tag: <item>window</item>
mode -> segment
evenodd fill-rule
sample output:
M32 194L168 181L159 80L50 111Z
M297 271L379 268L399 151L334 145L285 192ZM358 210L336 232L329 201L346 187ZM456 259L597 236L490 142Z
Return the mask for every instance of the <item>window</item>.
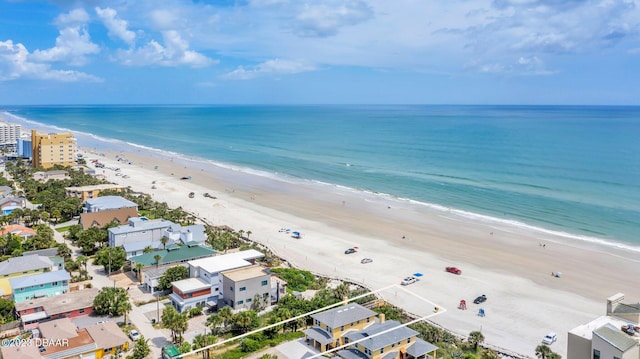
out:
M593 351L593 359L600 359L600 351L595 349Z
M344 326L341 326L340 331L344 331Z
M59 283L56 281L51 284L54 286L58 286Z
M81 309L80 308L79 313L83 314L81 313L85 313L85 309Z
M236 303L239 305L244 303L243 300L240 300Z
M240 286L239 291L246 291L246 287L241 287Z
M245 301L248 303L252 301L252 300L253 299L249 298Z
M233 291L234 289L234 287L232 286L230 286L230 290Z
M268 281L266 280L262 281L261 284L262 286L266 286L268 283Z
M188 293L186 296L187 298L191 298L192 297L192 293Z
M370 321L370 317L368 317L366 322L369 323Z
M383 354L384 352L384 347L380 349L380 353Z

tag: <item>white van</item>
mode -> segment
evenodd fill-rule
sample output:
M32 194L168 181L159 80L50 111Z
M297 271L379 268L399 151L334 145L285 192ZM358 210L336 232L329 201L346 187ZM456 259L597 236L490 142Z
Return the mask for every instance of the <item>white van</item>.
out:
M542 343L548 345L552 344L553 343L557 340L557 334L553 332L550 332L543 338Z

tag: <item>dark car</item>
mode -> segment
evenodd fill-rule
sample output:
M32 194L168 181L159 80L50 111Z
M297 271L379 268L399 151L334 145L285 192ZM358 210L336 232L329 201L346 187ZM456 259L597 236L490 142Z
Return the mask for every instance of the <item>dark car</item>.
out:
M475 304L479 304L485 302L487 299L486 295L482 294L484 295L479 296L473 301Z
M450 273L457 274L455 275L459 275L461 274L461 270L456 267L446 267L446 271Z
M349 248L343 253L347 254L351 254L356 252L357 251L353 248Z

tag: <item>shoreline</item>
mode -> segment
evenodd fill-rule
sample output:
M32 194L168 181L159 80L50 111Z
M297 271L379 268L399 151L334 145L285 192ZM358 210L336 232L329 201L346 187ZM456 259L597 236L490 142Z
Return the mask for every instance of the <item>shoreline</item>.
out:
M194 156L111 138L102 137L91 133L75 131L60 125L54 125L41 123L4 111L6 117L5 121L10 123L9 119L19 123L26 128L36 128L46 132L52 130L74 133L82 147L89 148L102 148L106 151L118 152L121 147L125 147L127 153L136 154L162 161L169 160L184 164L191 167L212 172L219 176L229 172L233 177L226 180L233 183L239 178L254 177L253 182L275 183L279 188L283 185L303 186L309 188L309 191L324 191L339 192L350 197L355 196L360 197L364 196L375 202L383 202L394 207L415 206L419 210L435 215L449 216L456 220L471 221L493 227L508 228L512 231L529 231L543 239L560 240L568 244L593 248L601 248L606 252L610 246L614 250L637 252L633 255L640 255L640 246L632 240L593 236L587 233L582 233L578 230L566 227L556 228L545 227L543 223L530 223L517 219L504 218L494 214L486 214L405 197L399 197L392 194L336 184L284 175L276 172L271 172ZM245 183L248 187L252 185Z
M566 243L566 238L548 236L543 241L532 231L446 217L433 212L417 210L411 206L389 208L352 194L308 193L305 187L272 181L261 185L246 179L247 173L220 174L179 161L163 161L140 153L104 151L105 157L87 153L87 159L96 158L110 166L120 167L130 178L124 179L108 169L104 172L109 181L130 186L133 190L149 194L173 207L181 206L216 225L228 225L236 230L252 231L251 240L261 243L295 266L331 277L339 277L375 289L398 283L404 276L420 271L427 276L421 283L412 285L409 289L450 309L444 315L433 318L436 323L460 335L465 335L481 326L487 343L531 356L540 339L549 331L556 331L561 335L553 350L564 355L566 350L566 331L603 314L605 298L622 291L632 300L640 297L640 288L631 288L622 273L633 273L639 264L633 253L604 246ZM472 312L455 310L460 298L470 302L479 294L487 294L489 301L482 306L490 314L481 319ZM278 232L281 227L302 232L303 238L297 241ZM463 270L462 276L453 276L444 272L444 266L455 265ZM343 255L344 249L355 246L361 248L355 257ZM363 266L359 262L363 256L374 258L372 265ZM134 163L130 165L115 161L116 156L125 157ZM561 279L548 275L552 271L564 272ZM519 321L517 334L512 329L515 321ZM188 199L188 192L196 192L196 198ZM217 199L204 198L205 191ZM192 176L191 180L179 180L183 176ZM156 189L151 189L152 181L156 181Z

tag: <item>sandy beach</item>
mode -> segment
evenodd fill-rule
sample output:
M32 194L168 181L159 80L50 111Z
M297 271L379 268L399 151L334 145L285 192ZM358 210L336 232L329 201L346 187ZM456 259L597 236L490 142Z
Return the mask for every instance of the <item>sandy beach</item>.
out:
M85 159L97 159L109 167L119 167L126 178L109 169L96 169L97 173L103 173L109 181L129 186L132 190L151 194L157 200L166 202L173 207L180 206L213 224L251 232L250 239L262 243L294 265L327 276L347 279L364 285L373 290L399 283L405 276L419 272L425 276L407 289L447 309L432 320L451 331L466 336L470 331L481 330L489 344L533 357L535 348L548 331L559 333L558 341L550 347L556 352L566 356L566 331L605 313L605 298L619 292L625 293L627 302L640 302L640 288L637 284L640 262L638 252L572 240L532 230L457 216L422 206L326 185L326 190L318 190L318 185L296 184L262 177L258 180L246 173L184 160L165 159L141 153L123 153L84 149ZM391 292L384 292L385 299L416 312L430 313L433 309L417 302L411 303ZM279 231L282 227L301 232L303 238L297 239ZM444 267L455 265L463 271L459 276L445 272ZM481 305L472 304L473 299L484 293L489 299ZM456 309L461 298L468 302L468 310ZM358 253L345 255L344 249L358 246ZM477 316L478 308L486 309L486 317ZM361 264L360 259L372 257L373 263ZM551 272L563 272L560 278L552 277ZM117 156L126 158L131 164L116 160ZM203 197L204 192L216 198ZM187 195L195 191L194 199ZM189 180L179 179L191 175Z

